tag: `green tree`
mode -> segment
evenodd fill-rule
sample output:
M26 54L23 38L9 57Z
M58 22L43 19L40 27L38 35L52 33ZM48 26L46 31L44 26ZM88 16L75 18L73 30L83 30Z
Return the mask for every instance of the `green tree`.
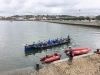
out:
M96 19L99 20L100 20L100 15L96 16Z
M90 21L90 18L89 17L85 17L85 19Z

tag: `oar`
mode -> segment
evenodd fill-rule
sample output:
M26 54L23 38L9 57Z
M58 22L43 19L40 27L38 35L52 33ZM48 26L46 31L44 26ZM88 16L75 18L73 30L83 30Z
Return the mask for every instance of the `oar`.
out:
M42 50L43 50L41 46L40 48Z
M36 44L36 46L40 48L42 51L43 49L41 47Z

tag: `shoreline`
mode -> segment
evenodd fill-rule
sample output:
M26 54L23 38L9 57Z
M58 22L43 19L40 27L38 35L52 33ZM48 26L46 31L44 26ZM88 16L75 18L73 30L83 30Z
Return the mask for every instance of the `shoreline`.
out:
M35 67L31 67L20 69L15 70L6 72L0 73L0 75L99 75L100 73L100 55L98 54L92 53L88 53L90 54L79 55L81 56L75 56L73 60L73 64L72 65L68 65L67 62L68 59L64 59L56 61L50 64L46 64L44 67L37 71L32 69Z
M96 27L100 27L100 22L93 22L89 21L91 22L87 21L88 22L84 21L66 21L68 20L64 21L54 20L11 20L13 21L9 20L0 20L1 21L12 21L10 22L17 21L32 21L45 22L55 23L62 24L66 24L73 25L86 26Z
M78 21L58 21L54 20L56 21L48 20L41 20L44 22L56 23L63 24L76 25L83 26L87 26L100 27L100 22L93 22L89 21L91 22Z

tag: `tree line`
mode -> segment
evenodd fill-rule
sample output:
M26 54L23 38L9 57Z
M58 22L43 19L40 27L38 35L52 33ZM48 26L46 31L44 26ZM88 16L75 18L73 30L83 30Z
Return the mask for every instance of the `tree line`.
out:
M41 18L45 17L49 20L81 20L79 21L84 20L90 20L88 21L93 20L100 20L100 15L99 15L94 18L87 17L83 16L78 17L74 16L65 15L36 15L38 16L30 15L23 15L27 18L31 18L36 17ZM5 18L1 18L3 19L10 20L18 18L19 17L23 17L19 15L15 15L10 17ZM58 18L56 17L58 16ZM17 18L15 18L15 17L16 17Z

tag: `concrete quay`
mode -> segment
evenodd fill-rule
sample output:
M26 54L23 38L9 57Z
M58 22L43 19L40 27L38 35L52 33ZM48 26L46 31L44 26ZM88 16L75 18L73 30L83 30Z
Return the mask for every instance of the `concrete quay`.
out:
M80 25L84 26L82 25L87 26L100 26L100 22L93 22L89 21L91 22L87 21L88 22L82 21L63 21L51 20L42 20L45 22L58 23L65 24L78 25L82 26Z
M72 65L68 65L68 61L67 61L68 59L59 60L50 64L46 64L44 67L37 71L32 69L34 68L32 67L22 69L14 70L15 71L10 71L2 73L0 73L0 75L100 75L100 54L96 54L92 53L94 54L88 54L87 56L87 54L79 56L75 56L73 60L73 64Z

